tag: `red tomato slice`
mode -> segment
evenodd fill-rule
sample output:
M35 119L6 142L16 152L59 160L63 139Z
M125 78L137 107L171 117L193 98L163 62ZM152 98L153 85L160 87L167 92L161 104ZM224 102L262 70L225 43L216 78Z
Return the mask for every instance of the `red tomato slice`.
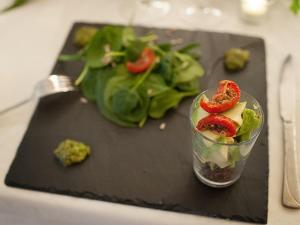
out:
M151 66L155 59L155 53L149 48L144 48L139 59L138 60L134 62L128 61L126 64L127 70L130 72L135 74L140 73L145 71Z
M200 120L199 121L196 127L200 131L209 130L213 132L217 133L222 136L231 137L235 136L236 134L236 126L234 121L229 118L222 115L216 115L210 114L212 115L209 115Z
M219 113L224 112L230 109L239 101L240 97L240 90L238 86L235 82L228 80L223 80L219 82L219 86L216 93L212 98L212 100L207 101L202 98L200 102L200 106L206 111L210 113Z

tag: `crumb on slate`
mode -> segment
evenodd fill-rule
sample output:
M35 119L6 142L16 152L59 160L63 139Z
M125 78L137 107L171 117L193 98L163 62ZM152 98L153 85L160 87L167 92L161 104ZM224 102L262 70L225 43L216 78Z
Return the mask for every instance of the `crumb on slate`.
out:
M86 98L82 97L80 98L80 102L86 104L84 103L88 103L88 100Z
M161 123L159 127L160 130L164 130L166 127L166 123Z

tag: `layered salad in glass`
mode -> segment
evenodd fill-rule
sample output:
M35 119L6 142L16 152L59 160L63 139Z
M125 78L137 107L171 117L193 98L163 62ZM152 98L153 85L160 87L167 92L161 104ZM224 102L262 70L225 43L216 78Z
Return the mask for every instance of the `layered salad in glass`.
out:
M197 96L193 102L191 109L190 116L192 131L192 139L194 163L194 171L197 177L204 183L213 187L225 187L230 185L236 181L240 176L244 167L245 163L260 132L263 124L263 112L259 103L250 95L240 90L239 86L234 81L228 80L221 80L216 89L210 89Z

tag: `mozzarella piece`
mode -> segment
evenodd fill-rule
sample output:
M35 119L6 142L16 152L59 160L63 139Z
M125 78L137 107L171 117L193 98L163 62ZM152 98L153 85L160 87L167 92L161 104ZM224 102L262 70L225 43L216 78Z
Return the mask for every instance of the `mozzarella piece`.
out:
M242 114L246 106L247 102L238 102L234 107L229 110L225 112L221 113L221 115L223 115L229 118L235 122L240 126L241 126L243 121L242 116Z

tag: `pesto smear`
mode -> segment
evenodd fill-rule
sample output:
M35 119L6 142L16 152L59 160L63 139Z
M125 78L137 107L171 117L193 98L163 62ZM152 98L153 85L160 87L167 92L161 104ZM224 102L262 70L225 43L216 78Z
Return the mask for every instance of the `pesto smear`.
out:
M91 153L90 147L84 143L73 140L67 139L63 141L62 141L54 151L54 153L56 157L65 167L80 163L86 159Z

